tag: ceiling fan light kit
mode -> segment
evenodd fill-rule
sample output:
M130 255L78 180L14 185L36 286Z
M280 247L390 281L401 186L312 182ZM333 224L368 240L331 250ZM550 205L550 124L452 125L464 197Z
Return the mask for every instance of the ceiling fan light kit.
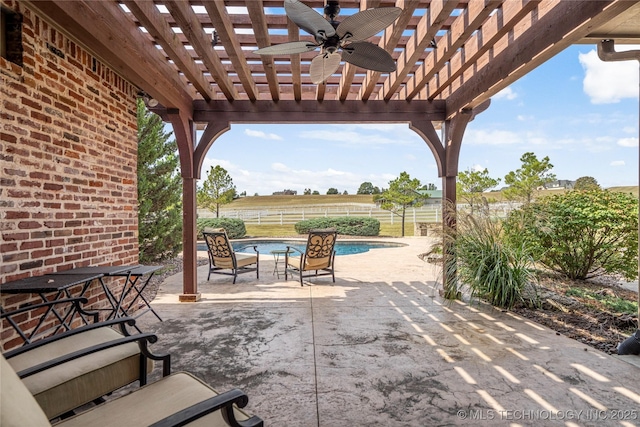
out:
M324 11L329 20L298 0L285 0L284 5L287 16L303 30L314 36L316 44L306 41L296 41L265 47L253 52L259 55L270 55L299 54L321 48L320 54L312 60L310 68L310 79L315 84L322 83L338 70L342 60L364 69L382 72L391 72L396 70L396 63L388 52L376 45L365 41L386 28L394 22L401 13L402 9L395 7L374 8L361 11L346 18L341 23L335 20L340 8L337 1L329 1L325 7Z

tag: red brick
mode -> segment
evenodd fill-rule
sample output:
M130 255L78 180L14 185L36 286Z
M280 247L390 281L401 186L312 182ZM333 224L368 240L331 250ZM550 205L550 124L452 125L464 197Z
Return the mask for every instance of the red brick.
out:
M136 165L137 136L135 106L136 88L52 27L29 8L29 4L6 0L4 4L15 8L18 3L23 13L24 65L22 69L0 60L0 70L9 80L0 89L3 99L0 115L3 124L0 136L3 145L0 159L5 163L0 173L0 204L4 209L0 230L2 234L0 248L5 259L0 266L0 283L81 265L137 262ZM100 286L92 286L92 299L98 306L107 304ZM47 42L67 53L64 59L51 54L46 47ZM5 332L2 336L3 348L15 346L13 335ZM31 296L16 296L10 302L16 307L35 298ZM2 296L2 306L6 308L8 299ZM98 71L90 71L95 62ZM25 327L34 327L26 321Z
M30 217L30 213L25 211L7 211L5 215L5 219L9 220L12 219L21 219L28 218Z

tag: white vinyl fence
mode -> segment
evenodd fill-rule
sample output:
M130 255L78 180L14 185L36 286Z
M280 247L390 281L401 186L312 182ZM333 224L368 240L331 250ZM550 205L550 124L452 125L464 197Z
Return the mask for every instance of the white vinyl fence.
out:
M245 224L260 225L284 225L293 224L306 219L325 217L334 217L351 216L376 218L383 224L401 223L401 217L388 211L375 206L365 205L337 205L335 206L311 206L295 208L294 207L251 209L244 210L220 209L220 217L235 218L243 220ZM416 223L420 222L431 223L438 223L442 221L442 210L440 205L434 204L406 210L406 221ZM492 214L500 217L505 216L513 207L509 204L491 204ZM215 218L215 213L202 209L198 209L198 218ZM458 205L458 210L465 209L466 205Z

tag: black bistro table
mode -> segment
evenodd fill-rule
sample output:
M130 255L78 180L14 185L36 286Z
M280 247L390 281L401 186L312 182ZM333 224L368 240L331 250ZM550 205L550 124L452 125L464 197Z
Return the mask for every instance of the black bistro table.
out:
M143 292L148 285L155 271L159 270L163 266L128 265L120 266L93 266L77 268L53 274L58 275L68 274L77 275L88 274L92 273L101 275L98 279L111 306L107 319L113 318L130 316L131 309L138 300L142 300L146 308L140 311L131 317L137 318L149 311L153 313L161 322L162 320L155 310L151 307L150 302L144 297ZM118 296L104 281L103 277L125 277L125 282ZM133 298L129 304L125 305L125 301L128 295L133 295ZM145 280L141 279L145 276L149 276ZM134 325L135 329L139 329Z
M67 274L62 272L59 273L21 279L14 281L8 282L0 286L0 292L12 294L38 294L44 303L67 298L78 297L82 297L94 279L101 279L103 273L87 272L80 274ZM65 328L65 330L70 330L75 311L73 307L69 307L65 312L61 312L52 305L40 316L40 318L37 325L28 336L22 335L27 342L37 335L41 327L49 315L52 314L58 319L59 323L56 332L61 328ZM82 285L78 294L73 296L70 290L78 285ZM16 330L20 330L16 325L12 325ZM80 316L86 324L87 320ZM46 297L53 294L52 298Z

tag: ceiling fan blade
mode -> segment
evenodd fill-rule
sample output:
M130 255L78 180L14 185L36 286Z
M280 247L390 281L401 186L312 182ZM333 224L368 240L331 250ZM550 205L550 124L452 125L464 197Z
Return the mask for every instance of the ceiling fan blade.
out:
M317 48L318 46L310 42L304 41L297 41L264 47L252 52L259 55L273 55L292 54L296 54L308 52L313 50Z
M383 72L391 72L396 70L396 62L388 52L381 48L369 42L357 42L349 44L342 48L343 52L342 59L356 66L369 70Z
M341 55L338 51L333 53L323 53L315 57L312 61L310 67L310 75L312 83L317 84L324 82L327 78L334 74L339 67L341 60Z
M302 29L318 39L319 34L321 39L325 39L335 34L335 30L331 24L320 14L311 8L297 0L285 0L284 5L287 16L297 25Z
M359 12L344 19L337 27L336 32L341 39L344 38L349 41L361 41L373 36L386 28L394 22L401 13L402 9L397 7L384 7L364 10Z

